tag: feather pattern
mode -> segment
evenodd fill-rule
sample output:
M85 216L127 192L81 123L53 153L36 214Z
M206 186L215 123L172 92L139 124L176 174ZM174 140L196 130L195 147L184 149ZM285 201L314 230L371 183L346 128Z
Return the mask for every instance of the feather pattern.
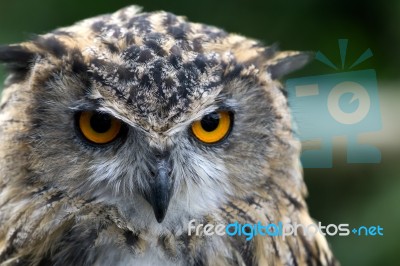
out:
M308 238L303 233L285 238L258 235L248 242L241 236L197 235L187 227L192 218L202 224L257 223L265 224L282 221L312 225L305 200L307 193L299 160L300 145L293 135L289 110L282 86L277 79L305 64L309 55L292 51L281 52L274 46L265 46L257 41L207 25L189 22L183 17L164 12L144 13L135 5L110 14L87 19L69 27L61 28L27 42L0 47L0 61L8 66L9 72L0 104L0 265L337 265L324 237L320 233ZM110 144L98 146L85 142L77 132L76 115L86 110L108 115L124 123L126 134ZM229 136L217 145L206 145L196 140L190 130L191 123L219 110L228 110L235 119ZM155 220L148 192L154 185L154 171L164 165L172 188L168 211L162 222Z

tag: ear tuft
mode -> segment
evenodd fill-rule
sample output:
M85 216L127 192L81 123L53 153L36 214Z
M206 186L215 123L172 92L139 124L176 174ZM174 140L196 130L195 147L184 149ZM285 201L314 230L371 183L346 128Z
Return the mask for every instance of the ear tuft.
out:
M292 72L301 68L309 62L314 58L314 54L310 52L298 52L288 51L286 52L278 52L275 57L271 59L268 63L267 71L270 73L272 79L279 79L288 74Z
M8 68L15 70L21 70L28 69L29 65L35 57L35 53L22 45L7 45L3 46L0 46L0 63L5 63Z

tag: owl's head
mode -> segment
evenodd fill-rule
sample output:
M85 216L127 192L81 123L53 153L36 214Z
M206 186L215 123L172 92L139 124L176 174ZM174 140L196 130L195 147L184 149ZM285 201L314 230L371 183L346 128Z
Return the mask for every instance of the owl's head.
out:
M244 199L277 183L288 182L295 192L303 188L298 160L298 144L293 138L290 117L284 90L276 79L304 65L308 59L308 55L296 52L278 52L274 46L266 47L256 41L209 26L189 22L182 18L166 12L140 13L137 7L128 7L113 14L96 17L36 38L32 41L0 48L0 61L6 63L10 72L4 91L2 109L7 119L1 119L1 126L7 125L7 120L20 120L21 124L2 130L7 141L19 143L13 154L20 153L21 165L26 175L9 183L17 182L41 189L57 188L60 197L77 197L117 207L123 217L144 224L156 221L168 224L185 217L200 217L215 210L232 197Z

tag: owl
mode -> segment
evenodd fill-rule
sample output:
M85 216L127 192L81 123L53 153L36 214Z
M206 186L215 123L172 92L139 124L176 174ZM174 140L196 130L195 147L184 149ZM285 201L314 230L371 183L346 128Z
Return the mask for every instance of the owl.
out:
M319 233L309 236L302 231L290 236L256 235L250 240L241 235L209 234L198 229L200 225L265 224L283 222L295 224L313 224L305 201L306 191L299 159L300 144L294 136L285 90L279 80L282 76L303 66L311 57L305 52L279 51L276 46L266 46L255 40L228 33L216 27L190 22L185 18L166 12L143 12L135 5L110 14L87 19L19 44L0 46L0 60L8 70L0 106L0 265L337 265L323 234Z

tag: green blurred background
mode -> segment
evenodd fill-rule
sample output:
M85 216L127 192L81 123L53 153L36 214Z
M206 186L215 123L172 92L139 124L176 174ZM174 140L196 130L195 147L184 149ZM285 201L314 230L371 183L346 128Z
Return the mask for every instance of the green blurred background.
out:
M349 39L349 47L346 60L347 66L354 62L358 56L368 48L374 53L373 57L356 67L355 70L368 69L375 69L377 73L383 128L380 132L365 134L365 139L379 147L382 153L382 162L378 164L346 164L345 137L334 138L334 166L330 169L305 169L305 179L309 188L308 202L312 216L324 224L335 223L348 223L352 226L369 225L381 225L384 229L384 236L376 237L357 236L338 237L327 237L336 255L343 265L399 265L400 249L397 237L400 237L400 159L400 125L399 121L400 109L399 73L400 67L400 1L396 0L378 1L374 0L354 1L349 0L325 1L312 0L294 1L285 0L223 1L210 0L194 1L139 0L135 1L119 0L110 1L46 0L19 0L9 1L1 0L0 5L0 44L20 42L30 37L33 33L40 34L61 26L66 26L78 20L102 13L108 13L130 4L142 5L145 11L164 10L186 16L192 21L201 22L218 26L224 29L261 40L266 44L279 43L282 49L314 51L322 50L335 64L340 65L340 59L337 40L341 38ZM301 70L290 76L298 77L331 73L336 71L316 61ZM4 79L4 71L0 68L0 80Z

